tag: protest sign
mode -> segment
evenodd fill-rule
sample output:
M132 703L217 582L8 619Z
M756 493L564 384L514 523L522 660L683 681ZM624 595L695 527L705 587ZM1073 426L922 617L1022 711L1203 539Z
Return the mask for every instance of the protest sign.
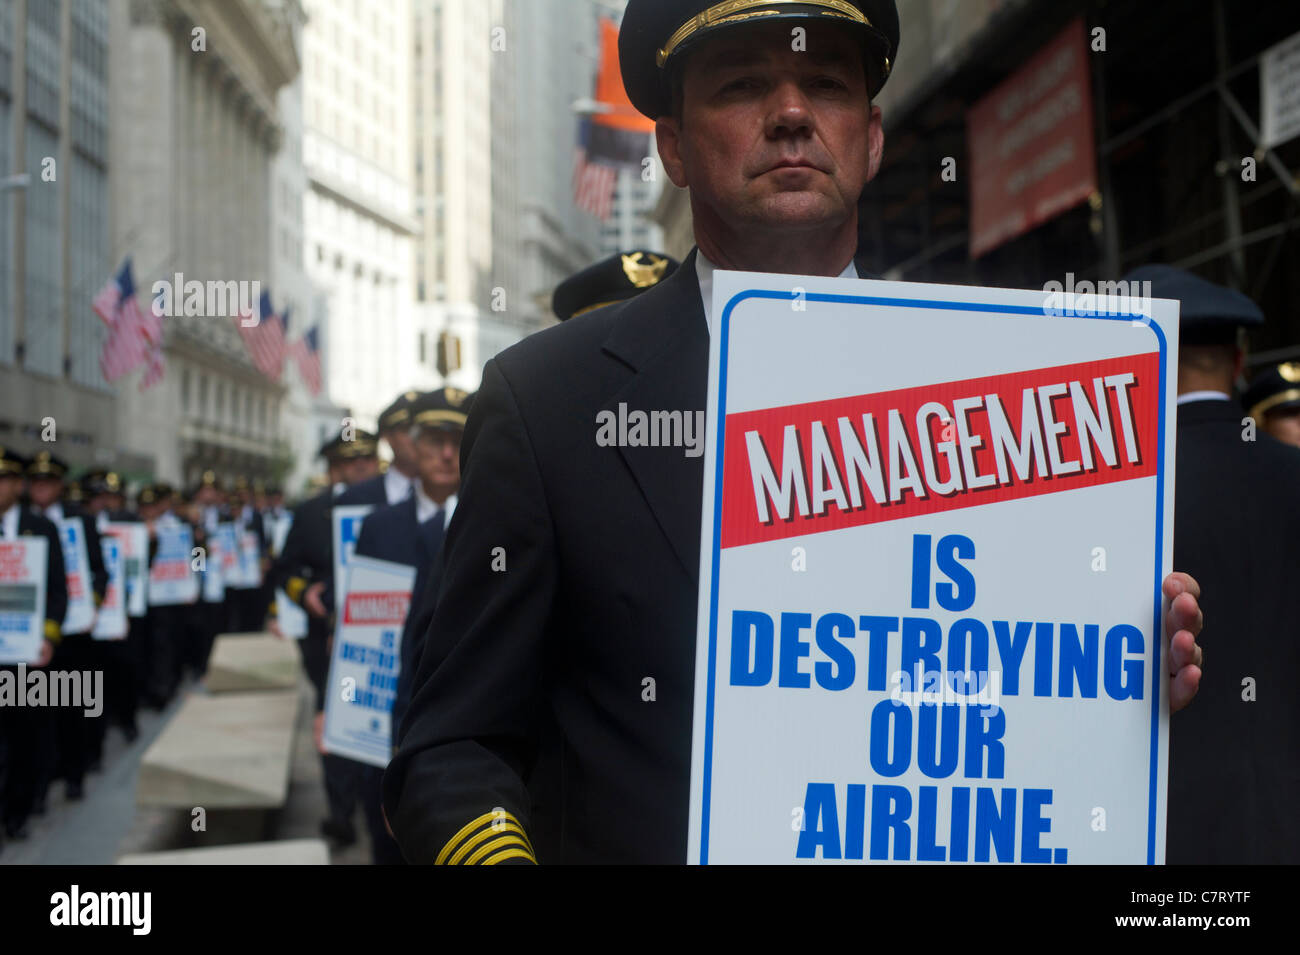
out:
M44 537L19 537L11 540L0 540L0 664L32 663L38 660L44 638L47 563L49 543Z
M215 600L224 599L224 589L239 587L242 573L237 529L233 523L223 522L217 525L215 532L209 535L209 564L215 563L219 569L221 593ZM219 560L213 559L211 547L215 546L220 556ZM214 600L205 594L204 600Z
M1036 292L719 272L714 279L689 840L691 862L919 861L924 862L1149 863L1163 861L1168 707L1161 585L1171 561L1177 303L1123 300L1088 309Z
M260 550L257 535L254 531L239 529L237 535L238 551L239 583L232 585L245 589L254 589L261 586L262 579L260 563Z
M105 527L105 533L114 536L121 545L126 610L129 617L143 617L147 610L147 591L148 577L145 571L148 563L148 531L144 524L131 522L110 522Z
M56 521L62 546L68 595L68 603L61 629L66 633L87 633L93 628L96 610L94 601L85 527L80 517L65 517Z
M343 594L333 650L325 707L324 747L329 752L377 766L387 766L391 753L391 712L396 693L400 662L400 640L415 578L415 568L405 565L351 555L344 586L339 588Z
M199 594L199 580L191 565L193 542L193 532L189 526L178 522L158 522L155 526L157 549L150 568L148 591L149 606L166 606L195 603Z
M342 620L344 592L342 585L347 579L347 568L354 552L364 518L373 510L373 505L352 505L332 508L332 536L335 591L335 611L336 621Z
M96 640L119 640L126 637L128 628L124 586L124 565L121 540L106 532L100 539L104 563L108 578L104 599L98 610L92 635Z

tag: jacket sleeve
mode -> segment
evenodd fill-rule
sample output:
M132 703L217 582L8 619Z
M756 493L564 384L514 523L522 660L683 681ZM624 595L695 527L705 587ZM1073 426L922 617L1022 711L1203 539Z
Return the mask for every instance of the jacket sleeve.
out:
M80 515L87 551L94 605L98 608L102 603L107 591L108 581L108 572L104 561L101 541L102 537L94 520L90 515L84 513Z
M400 744L404 728L404 716L409 709L413 690L434 609L443 571L445 552L441 547L433 563L419 568L413 590L411 609L403 629L398 683L392 715L394 745ZM435 671L438 660L430 663L429 672Z
M388 818L405 857L414 864L537 862L528 833L531 804L525 781L536 755L546 641L556 589L555 537L537 459L509 383L494 359L486 367L462 445L463 477L459 502L443 545L445 556L442 580L399 749L384 778L384 801Z
M40 531L49 543L47 557L47 575L45 621L45 637L56 644L61 638L61 626L67 611L68 599L67 585L61 540L57 526L51 521L42 517Z
M305 552L307 545L309 514L308 501L295 508L293 521L280 554L273 564L269 574L269 582L273 587L282 588L290 599L301 606L303 594L311 581L303 568L306 563Z

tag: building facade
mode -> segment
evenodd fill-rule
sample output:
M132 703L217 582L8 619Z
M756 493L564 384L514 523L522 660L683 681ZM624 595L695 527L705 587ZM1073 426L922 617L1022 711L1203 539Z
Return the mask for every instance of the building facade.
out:
M257 372L236 329L241 308L232 295L213 295L213 289L237 290L244 303L272 282L272 164L284 141L276 95L297 76L299 61L285 17L292 6L261 0L111 0L110 87L115 120L109 146L116 168L111 196L114 247L132 255L142 307L150 307L153 294L169 286L176 304L191 281L209 289L199 305L164 319L166 372L160 384L141 391L133 374L118 382L118 442L129 452L150 460L156 477L190 485L207 469L224 478L279 479L289 464L284 411L285 386Z
M109 100L107 95L109 14L107 0L0 0L0 442L29 451L50 447L77 466L92 466L116 446L113 393L100 376L98 361L104 329L89 307L93 296L114 267L115 252L109 226Z
M305 4L308 19L304 35L304 114L303 157L309 184L304 207L304 247L308 277L327 304L328 318L322 336L329 402L348 410L362 427L373 427L379 413L400 391L432 382L432 366L421 367L414 304L414 240L419 231L411 183L412 130L411 9L410 0L312 0Z

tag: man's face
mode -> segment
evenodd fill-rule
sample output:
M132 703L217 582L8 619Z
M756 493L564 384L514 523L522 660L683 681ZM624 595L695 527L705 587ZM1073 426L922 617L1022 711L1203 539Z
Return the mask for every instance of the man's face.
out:
M1300 448L1300 407L1266 413L1264 427L1269 434L1278 440Z
M415 452L409 432L398 427L384 433L384 437L393 452L393 463L402 473L409 473L416 467Z
M369 479L379 473L378 457L361 457L342 461L341 466L344 482L350 485Z
M421 482L430 497L443 498L458 491L460 482L460 449L462 434L459 430L425 429L419 432L415 442L416 464Z
M883 146L880 110L870 104L860 42L850 32L809 24L804 52L795 50L789 21L729 29L688 54L683 76L684 99L681 119L662 117L656 125L661 157L674 184L691 189L693 203L732 229L816 230L839 225L854 214L862 189L878 170Z
M29 488L29 496L32 503L38 507L43 508L49 507L60 498L63 488L62 481L56 478L42 477L30 479Z
M17 502L21 494L24 480L19 476L11 474L0 476L0 512L6 511Z

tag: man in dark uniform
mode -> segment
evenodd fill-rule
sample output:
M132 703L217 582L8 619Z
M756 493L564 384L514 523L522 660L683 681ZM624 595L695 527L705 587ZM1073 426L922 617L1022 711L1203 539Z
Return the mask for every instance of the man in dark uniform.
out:
M104 670L105 715L122 730L128 742L134 741L138 735L136 716L139 703L139 694L134 663L133 640L139 643L144 617L130 616L128 607L128 631L125 639L97 642ZM79 482L86 514L94 523L102 539L110 523L139 523L139 517L125 508L122 481L116 471L97 469L84 473Z
M102 602L107 588L107 575L98 528L94 520L87 517L79 506L63 500L69 468L63 459L46 450L33 455L27 469L29 503L34 512L48 518L64 534L61 521L81 525L81 543L85 547L90 577L88 581L74 576L76 569L65 564L70 602L76 593L87 593L96 611ZM46 711L49 718L48 730L57 740L47 750L48 756L58 758L46 762L37 781L36 805L39 810L43 807L47 785L56 775L65 780L67 799L78 800L83 797L85 773L101 761L105 722L102 715L89 718L81 707L58 707ZM66 674L102 671L100 648L92 636L94 616L77 630L65 630L51 665L51 672Z
M61 538L54 523L22 505L23 475L28 463L27 459L8 448L0 446L0 540L13 540L20 537L42 537L47 541L44 640L38 659L28 665L29 669L50 665L61 638L61 625L67 610L67 590ZM42 732L41 723L48 713L46 707L0 707L0 748L3 752L0 773L0 819L6 836L11 839L26 837L26 821L34 808L43 757L40 747L51 745L47 733ZM0 669L8 670L17 679L17 665L3 665Z
M408 391L399 397L380 414L378 436L388 444L393 456L386 470L367 479L349 481L349 488L335 503L340 506L371 505L379 506L395 504L409 497L416 477L415 453L410 436L412 406L422 396L416 391Z
M188 521L194 528L195 546L204 548L205 560L199 600L190 606L186 618L186 629L178 661L197 678L205 673L207 657L217 634L234 630L234 590L227 584L224 567L220 566L211 544L217 538L220 525L231 522L232 518L221 481L214 470L205 470L197 483L188 493L188 506L178 507L178 513L184 511ZM219 581L215 586L209 576Z
M426 593L428 577L441 548L444 532L454 510L460 481L459 458L461 439L472 397L455 388L446 388L416 397L409 406L405 439L410 442L416 471L412 492L399 502L379 507L365 518L356 546L356 554L414 567L417 572L412 592L412 609L418 595ZM383 821L381 805L382 769L368 765L362 767L362 802L370 832L375 864L402 864L402 856ZM401 664L399 669L397 701L408 700L419 640L410 628L412 618L409 613L400 641ZM405 707L395 701L391 717L394 731Z
M673 277L627 303L601 309L530 336L487 363L465 435L461 500L445 541L445 569L404 737L385 778L385 809L404 855L410 862L532 862L537 829L560 834L546 861L681 863L686 859L703 464L678 448L600 447L595 438L597 414L622 404L639 409L703 409L706 405L712 266L731 269L852 276L860 192L879 167L883 141L880 110L870 102L884 83L899 37L893 0L757 3L742 13L700 0L630 0L621 28L620 59L630 101L656 122L660 156L673 183L690 188L697 249ZM1194 693L1196 606L1194 581L1178 575L1165 583L1172 605L1175 708ZM549 804L535 797L537 779L559 791L563 799ZM657 702L647 706L640 693L646 675L656 678ZM806 26L806 51L793 49L791 29ZM538 732L549 717L558 731L553 740Z
M287 596L308 613L308 634L298 642L306 673L315 691L315 735L319 746L333 631L333 555L332 509L348 486L348 478L365 480L377 472L377 438L368 432L347 430L326 443L319 452L328 461L332 479L341 478L325 490L295 508L293 522L282 551L271 572L274 585L283 588ZM345 845L355 842L355 830L351 821L358 799L359 775L356 762L328 754L322 754L323 771L330 816L322 822L321 831Z
M1265 316L1246 296L1169 266L1145 266L1129 274L1130 281L1151 281L1151 296L1181 301L1175 505L1174 560L1205 588L1201 605L1208 623L1200 638L1209 664L1195 705L1170 722L1167 862L1203 864L1300 863L1300 697L1289 682L1300 669L1300 641L1295 640L1295 615L1288 598L1300 576L1300 450L1283 445L1258 429L1232 394L1244 362L1243 329L1262 324Z
M246 478L240 477L235 480L229 503L229 519L235 526L237 544L242 548L244 534L251 533L256 543L258 572L260 576L262 558L267 552L267 537L261 514L253 504L251 489ZM265 622L265 612L262 582L260 578L256 586L227 586L227 599L230 610L229 628L231 632L239 633L261 631Z
M552 309L558 321L565 321L636 297L671 277L681 265L670 257L644 250L635 250L625 253L617 253L564 279L552 294ZM403 662L393 714L394 741L399 743L401 724L409 705L417 664L425 649L427 631L434 612L441 576L441 560L422 571L415 584L412 607L403 634L402 650ZM429 665L436 668L436 659Z
M201 603L202 589L200 585L200 599L188 604L164 605L150 605L148 612L150 635L148 651L148 693L146 703L158 709L165 707L175 695L181 683L186 662L191 658L196 623L204 608L219 608L221 604ZM151 545L151 563L157 552L157 531L161 525L182 524L190 527L195 547L203 547L206 543L200 509L190 508L197 520L189 519L179 493L169 483L158 482L140 492L140 513L150 531Z
M255 610L256 617L264 625L269 615L274 599L274 590L269 574L271 565L276 555L273 551L275 529L281 519L288 515L283 505L283 495L279 486L256 479L253 483L253 504L262 527L263 538L262 579Z
M1259 428L1283 443L1300 448L1300 362L1287 362L1264 370L1253 379L1243 396L1243 403Z

